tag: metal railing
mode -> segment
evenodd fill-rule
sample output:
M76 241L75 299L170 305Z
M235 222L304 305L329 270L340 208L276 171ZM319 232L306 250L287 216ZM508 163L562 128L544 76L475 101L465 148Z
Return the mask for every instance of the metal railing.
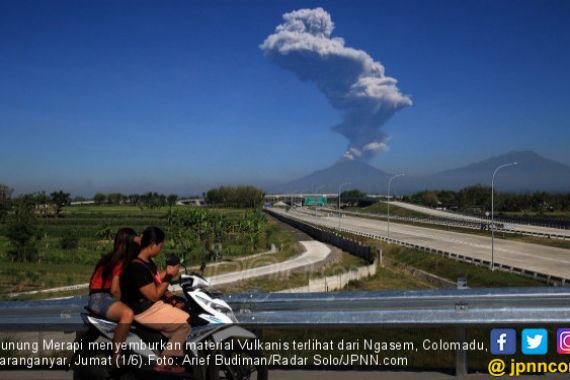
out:
M470 327L486 327L531 325L570 324L570 289L560 288L531 288L475 289L464 288L414 291L311 293L252 293L227 295L226 300L233 308L240 323L259 332L268 327L300 327L323 328L340 325L394 327L443 327L455 329L458 341L465 342L466 329ZM87 301L86 297L76 297L68 299L47 301L16 301L0 303L0 330L15 330L36 331L41 335L45 331L61 331L72 332L82 328L80 313ZM455 352L455 373L459 376L466 375L468 368L466 351L459 349Z
M447 289L414 291L354 292L323 293L257 294L235 295L229 296L228 300L238 313L240 322L245 323L278 325L299 324L351 324L408 326L427 325L481 325L547 323L568 323L570 319L570 289L558 288L506 288L504 289Z
M462 289L450 289L402 291L342 292L312 293L269 293L255 292L229 295L224 297L234 310L240 323L259 325L330 325L347 324L411 326L420 325L483 325L549 323L570 323L570 288L538 288ZM72 325L80 322L80 314L88 299L84 296L57 300L0 302L0 327L6 329L35 325L36 329L50 329L50 325Z

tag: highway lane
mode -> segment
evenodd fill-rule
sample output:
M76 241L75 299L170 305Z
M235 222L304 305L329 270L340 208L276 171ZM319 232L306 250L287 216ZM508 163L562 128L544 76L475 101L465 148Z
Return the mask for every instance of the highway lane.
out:
M407 202L393 201L389 203L396 206L436 217L479 223L485 223L489 221L477 217L464 215L442 210L436 210L431 208L408 203ZM522 232L546 234L559 235L563 235L570 239L570 230L546 227L522 224L508 223L508 228Z
M390 237L396 239L434 249L451 252L470 257L486 260L491 260L491 244L490 237L428 228L391 222L390 227ZM496 238L495 243L495 262L526 269L549 275L565 278L570 278L570 250ZM351 216L344 216L341 223L343 229L357 232L387 236L387 223L384 221ZM289 213L289 214L318 225L334 228L338 228L338 218L333 216L320 216L316 217L310 212L296 210ZM288 214L284 211L273 210L281 213Z

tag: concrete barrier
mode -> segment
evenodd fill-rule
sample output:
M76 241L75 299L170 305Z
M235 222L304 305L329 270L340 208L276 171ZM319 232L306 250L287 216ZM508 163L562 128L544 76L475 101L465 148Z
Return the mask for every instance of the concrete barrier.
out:
M363 259L372 264L376 257L375 248L370 246L361 244L360 242L343 236L337 233L313 225L294 218L288 217L279 213L275 213L269 209L264 210L275 218L296 228L304 232L316 240L334 245L339 248ZM343 232L350 233L350 231L343 229L339 230Z
M375 259L373 263L368 265L353 269L341 274L314 279L310 279L308 285L301 287L279 291L279 293L300 293L321 292L325 292L343 289L345 287L352 281L354 281L376 275L377 269L377 259Z

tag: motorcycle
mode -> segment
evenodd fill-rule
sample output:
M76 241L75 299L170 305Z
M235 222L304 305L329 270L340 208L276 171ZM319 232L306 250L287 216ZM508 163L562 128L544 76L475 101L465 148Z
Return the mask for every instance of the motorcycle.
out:
M211 288L210 283L201 273L189 272L178 257L171 255L167 260L167 265L182 264L185 273L179 276L179 286L183 294L184 310L190 314L191 332L187 339L183 364L186 372L179 375L156 373L152 368L160 358L161 348L168 342L167 338L157 331L133 322L125 343L126 350L122 354L119 369L115 368L111 365L100 365L106 358L110 358L113 338L117 323L94 313L86 308L87 312L80 314L87 329L77 334L76 345L82 349L76 351L70 359L70 366L73 371L73 380L88 379L102 379L117 378L123 380L163 377L167 378L204 380L266 380L268 376L267 367L260 364L263 353L257 350L252 350L246 341L257 339L255 334L237 325L238 322L231 307L222 298L222 293Z

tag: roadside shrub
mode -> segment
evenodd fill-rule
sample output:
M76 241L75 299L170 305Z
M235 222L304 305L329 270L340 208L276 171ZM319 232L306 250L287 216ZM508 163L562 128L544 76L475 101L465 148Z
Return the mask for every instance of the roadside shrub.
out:
M38 244L42 237L42 232L38 227L34 212L33 204L26 199L24 199L17 203L15 213L9 222L5 229L4 234L8 239L10 243L10 248L7 253L10 260L20 262L33 262L39 260Z
M114 236L114 232L112 228L108 226L104 226L99 229L95 234L96 238L106 240L112 240Z
M76 231L72 230L70 231L65 231L65 232L61 237L59 243L61 249L68 250L74 250L78 248L79 246L80 239Z

